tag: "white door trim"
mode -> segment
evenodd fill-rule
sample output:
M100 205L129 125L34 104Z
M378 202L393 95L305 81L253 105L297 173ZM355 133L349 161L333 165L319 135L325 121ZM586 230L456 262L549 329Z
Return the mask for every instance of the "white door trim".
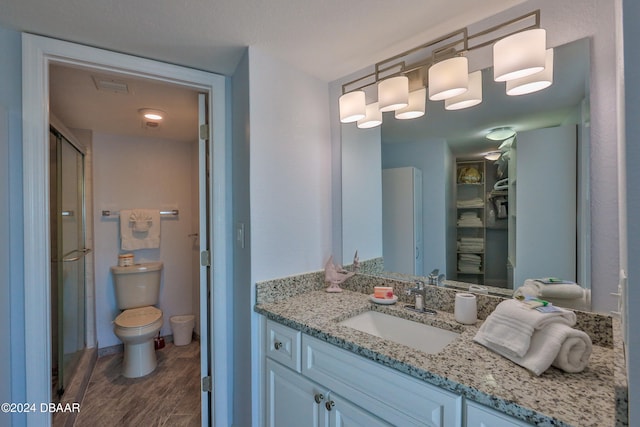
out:
M214 390L218 390L213 403L214 425L227 426L231 418L229 396L229 378L227 343L229 325L226 307L231 307L227 262L227 218L226 193L228 187L226 165L226 77L215 74L29 34L22 34L23 58L23 136L24 260L26 402L42 403L51 401L51 367L49 267L50 263L48 189L49 170L47 145L49 125L49 100L48 71L50 62L55 62L82 66L184 85L209 93L209 117L213 167L211 189L212 211L210 235L214 276L212 295L213 329L209 335L212 347ZM51 414L35 412L27 415L27 426L50 425Z

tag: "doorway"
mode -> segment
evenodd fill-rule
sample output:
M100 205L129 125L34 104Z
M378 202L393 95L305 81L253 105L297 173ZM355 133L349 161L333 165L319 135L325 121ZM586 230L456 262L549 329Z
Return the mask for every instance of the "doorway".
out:
M48 206L48 116L49 64L55 62L147 78L197 89L209 96L206 117L214 125L205 130L201 146L207 146L212 153L210 164L200 163L211 174L205 176L211 207L206 219L210 221L209 229L201 230L200 240L211 242L211 248L205 245L203 251L211 261L211 265L202 265L201 272L211 283L210 311L207 307L206 292L201 292L201 335L203 350L201 354L201 376L213 378L213 389L222 391L217 393L202 391L202 425L227 425L230 418L228 398L229 376L230 347L226 345L229 327L227 309L230 304L230 281L226 278L230 238L213 240L212 235L227 236L228 225L226 201L230 183L226 180L225 161L227 146L225 111L226 82L224 77L171 65L32 35L24 34L23 39L23 125L24 148L23 152L24 208L29 215L25 217L24 260L30 264L25 267L25 329L31 332L25 337L26 389L26 400L41 402L51 401L51 341L49 335L51 324L48 314L51 301L49 269L41 267L49 264L50 250L48 243L50 216ZM34 413L27 416L29 423L48 424L52 420L49 413ZM210 344L215 351L203 351Z

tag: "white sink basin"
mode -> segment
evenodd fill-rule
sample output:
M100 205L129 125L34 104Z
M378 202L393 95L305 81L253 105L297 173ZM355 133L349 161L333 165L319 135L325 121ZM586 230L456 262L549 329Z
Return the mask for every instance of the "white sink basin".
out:
M367 311L338 323L340 324L385 339L414 348L423 352L432 354L437 353L459 336L459 333L401 318L376 311Z

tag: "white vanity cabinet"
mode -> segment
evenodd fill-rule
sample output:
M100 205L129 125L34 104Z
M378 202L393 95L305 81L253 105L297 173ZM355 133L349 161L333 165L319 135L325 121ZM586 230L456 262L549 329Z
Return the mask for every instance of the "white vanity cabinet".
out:
M402 374L310 336L304 335L271 321L266 321L266 328L266 425L270 427L307 426L462 426L462 397ZM300 338L296 345L296 338L291 342L292 346L299 345L300 365L287 360L288 368L280 362L277 353L286 349L285 343L276 351L274 345L278 340L270 337L282 336L283 328L290 331L285 335ZM288 350L283 353L295 353Z

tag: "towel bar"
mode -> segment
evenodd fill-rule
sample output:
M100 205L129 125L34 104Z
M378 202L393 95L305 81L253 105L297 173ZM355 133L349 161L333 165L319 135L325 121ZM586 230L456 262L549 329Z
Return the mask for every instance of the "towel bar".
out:
M105 217L114 216L119 215L119 211L102 210L102 216ZM160 211L160 215L170 215L175 216L179 215L179 210L177 209L173 209L175 210L164 211Z

